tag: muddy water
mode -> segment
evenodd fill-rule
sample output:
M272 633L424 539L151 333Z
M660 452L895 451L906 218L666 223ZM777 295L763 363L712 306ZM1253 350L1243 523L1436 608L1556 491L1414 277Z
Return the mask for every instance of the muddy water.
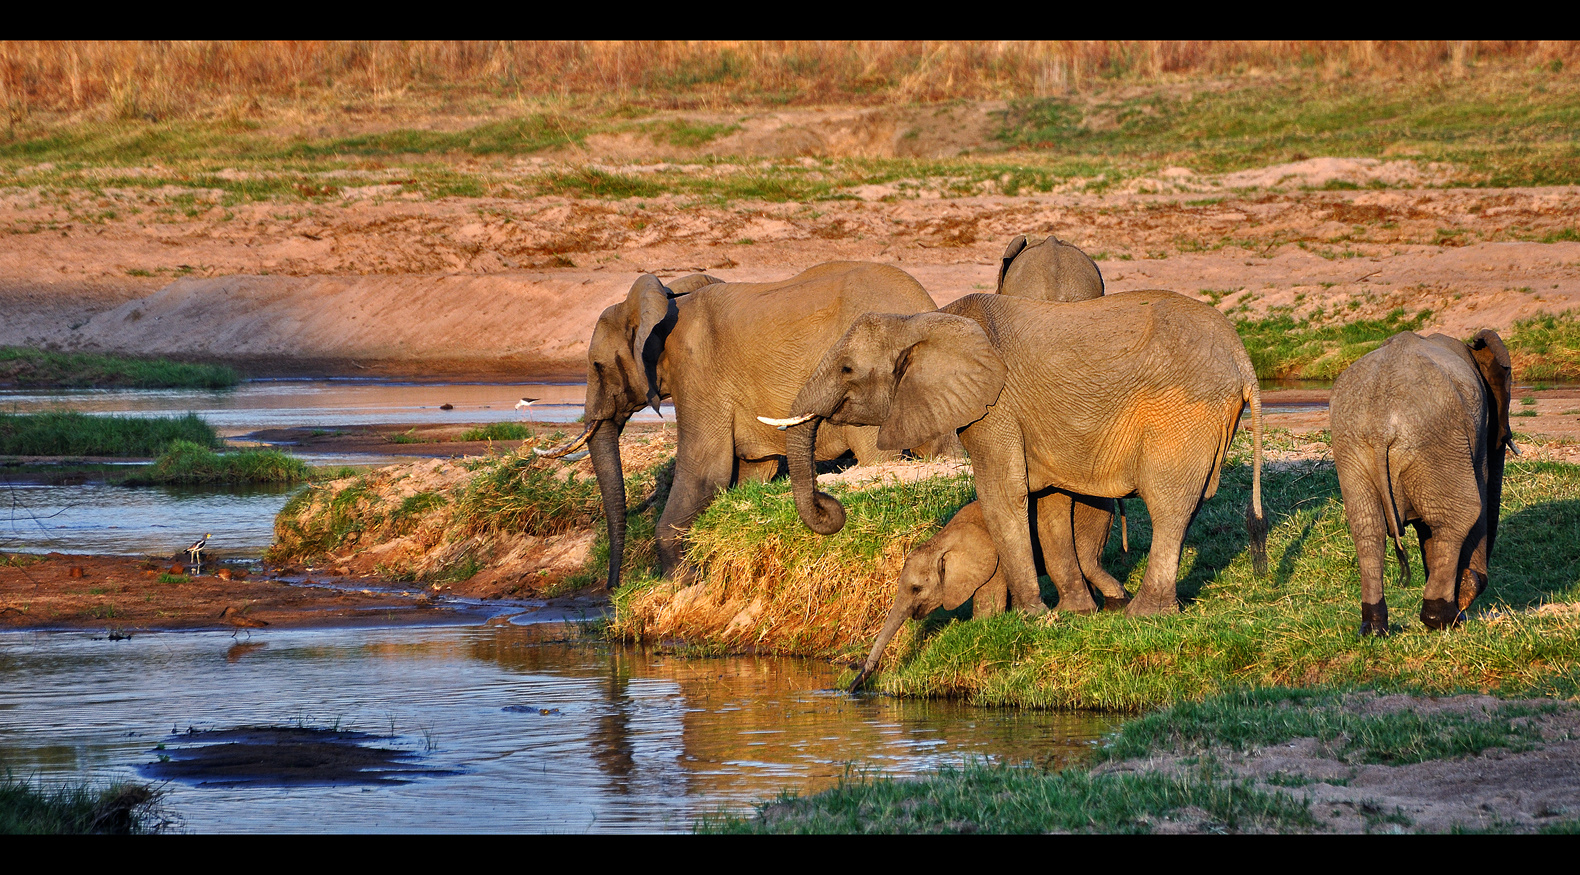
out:
M289 631L238 642L220 633L144 634L116 643L70 633L0 635L0 760L14 772L47 781L133 778L166 749L192 742L184 730L279 725L348 729L384 736L378 743L414 753L421 767L446 774L393 785L246 787L170 782L167 808L191 831L356 831L611 832L688 830L696 817L722 810L741 812L786 788L803 791L830 787L849 767L905 776L972 757L1058 763L1079 755L1114 722L1111 717L972 709L959 705L849 696L828 690L836 671L825 663L770 658L682 659L636 650L543 641L566 634L563 627L506 626Z
M77 390L0 392L0 410L28 412L63 409L99 414L178 415L193 411L228 436L275 428L312 428L380 424L483 423L529 419L540 422L574 422L583 414L585 383L429 384L324 379L320 380L253 380L228 390ZM522 397L539 398L524 412L514 407ZM639 421L658 420L650 409L633 418ZM673 410L665 405L665 416L673 421Z

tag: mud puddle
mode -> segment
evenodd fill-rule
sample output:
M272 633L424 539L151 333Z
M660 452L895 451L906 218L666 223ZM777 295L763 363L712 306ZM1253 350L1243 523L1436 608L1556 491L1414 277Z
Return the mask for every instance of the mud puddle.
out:
M14 772L61 784L86 778L147 780L142 770L195 740L246 739L247 726L297 727L373 736L359 745L410 753L392 779L375 783L168 783L165 804L193 832L687 832L697 817L723 810L742 812L786 788L808 792L831 786L852 769L906 777L973 758L1058 764L1082 755L1116 720L1109 716L984 710L948 703L851 696L832 690L839 669L826 663L778 658L682 659L639 649L585 643L572 625L500 625L262 631L246 642L218 632L146 633L114 643L83 633L0 633L0 760Z

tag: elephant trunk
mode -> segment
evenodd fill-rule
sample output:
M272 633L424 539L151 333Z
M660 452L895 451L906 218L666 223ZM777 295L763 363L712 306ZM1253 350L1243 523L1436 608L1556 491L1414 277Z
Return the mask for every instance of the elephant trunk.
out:
M625 490L622 464L619 452L619 428L612 420L602 420L591 426L590 449L596 477L598 481L605 513L609 547L609 564L607 587L611 592L618 587L623 560L623 551L627 527Z
M821 535L831 535L841 531L847 517L842 505L831 496L816 490L815 446L820 417L813 418L787 429L787 457L794 498L799 515L809 528Z
M885 623L869 655L847 691L853 693L876 671L883 652L894 635L912 613L902 602L902 596L897 596L896 602L887 616Z

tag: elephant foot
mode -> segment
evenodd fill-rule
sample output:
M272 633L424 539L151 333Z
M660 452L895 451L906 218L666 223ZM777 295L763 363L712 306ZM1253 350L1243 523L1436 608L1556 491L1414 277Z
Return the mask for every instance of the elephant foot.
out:
M1361 604L1361 623L1359 631L1359 636L1364 637L1370 635L1381 637L1389 635L1387 608L1385 600L1374 604Z
M1033 617L1040 616L1049 613L1050 609L1039 599L1030 604L1017 604L1016 609L1020 610Z
M1091 603L1084 605L1079 605L1072 607L1065 607L1062 601L1051 610L1055 613L1065 614L1086 615L1098 613L1098 608L1095 603Z
M1105 596L1102 608L1104 612L1115 612L1123 610L1130 604L1131 600L1127 597L1109 597Z
M1097 612L1098 606L1083 584L1079 589L1068 593L1062 591L1054 610L1061 613L1082 614L1089 614Z
M1457 603L1461 614L1468 609L1472 602L1486 590L1488 583L1488 577L1485 573L1476 571L1472 569L1466 569L1459 584Z
M1447 599L1424 599L1420 617L1423 623L1428 629L1441 630L1462 623L1465 618L1464 612L1459 610L1456 603Z

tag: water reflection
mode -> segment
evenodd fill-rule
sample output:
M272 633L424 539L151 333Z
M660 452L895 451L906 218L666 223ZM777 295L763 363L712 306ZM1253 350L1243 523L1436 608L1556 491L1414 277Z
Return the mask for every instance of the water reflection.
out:
M829 691L836 669L823 663L765 658L685 660L634 649L548 641L564 630L509 626L289 631L240 645L222 633L145 634L114 643L68 633L0 635L0 761L14 771L50 780L134 776L159 743L180 744L172 730L299 724L365 731L421 754L421 766L462 772L390 787L230 788L170 784L170 806L194 831L515 831L550 832L686 830L698 814L743 809L782 790L826 788L851 765L905 776L971 757L1060 762L1079 753L1110 724L1104 717L971 709L953 704L850 697Z

